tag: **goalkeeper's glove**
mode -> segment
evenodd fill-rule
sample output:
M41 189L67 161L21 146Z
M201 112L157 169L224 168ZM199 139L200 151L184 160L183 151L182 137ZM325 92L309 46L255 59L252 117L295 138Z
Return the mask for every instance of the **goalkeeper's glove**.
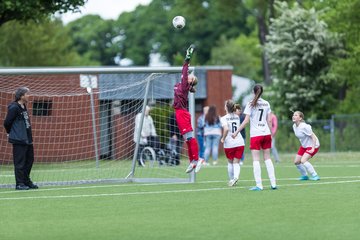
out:
M194 45L189 45L191 46L187 49L186 54L185 61L190 61L191 58L194 50Z
M195 93L196 92L196 88L194 86L190 86L192 87L189 89L190 92Z

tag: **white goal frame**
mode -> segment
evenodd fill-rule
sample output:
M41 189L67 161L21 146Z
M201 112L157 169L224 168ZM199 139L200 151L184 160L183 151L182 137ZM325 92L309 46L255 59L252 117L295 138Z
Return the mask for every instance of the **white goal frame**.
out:
M0 77L7 75L50 75L73 74L91 75L94 74L122 74L126 73L153 74L181 73L183 67L106 67L49 67L45 68L0 68ZM64 185L88 183L96 183L103 182L107 183L112 182L195 182L196 177L194 171L190 174L185 174L185 169L187 165L181 167L184 168L184 178L137 178L136 173L136 155L138 151L138 144L136 144L135 151L132 161L132 166L130 172L126 177L117 179L101 179L73 181L54 182L50 181L37 183L40 185ZM94 148L96 164L97 168L99 159L98 154L99 153L96 133L94 106L93 103L94 99L92 95L91 87L93 83L89 80L88 92L91 99L91 110L93 122ZM191 114L192 125L195 126L195 97L193 93L189 93L189 111ZM144 112L147 102L150 82L154 79L147 77L145 94L142 107L142 117L140 126L142 126ZM0 187L14 187L16 184L2 184L0 181ZM190 66L189 70L195 73L195 68ZM34 164L36 166L36 155ZM35 142L35 149L36 147L36 140Z

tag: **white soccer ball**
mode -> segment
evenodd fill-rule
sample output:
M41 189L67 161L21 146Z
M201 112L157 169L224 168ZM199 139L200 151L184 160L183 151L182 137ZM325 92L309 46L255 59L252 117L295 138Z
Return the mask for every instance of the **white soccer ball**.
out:
M172 21L174 27L180 29L181 29L185 26L186 22L185 18L181 16L175 16Z

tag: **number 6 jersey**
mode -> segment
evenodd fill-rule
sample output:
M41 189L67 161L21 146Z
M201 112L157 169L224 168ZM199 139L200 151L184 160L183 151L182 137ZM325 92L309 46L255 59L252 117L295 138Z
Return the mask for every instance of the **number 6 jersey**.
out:
M220 121L223 128L226 126L228 127L228 132L226 138L225 136L224 144L224 148L232 148L245 145L244 141L241 135L242 134L238 134L234 140L231 135L239 128L240 124L240 119L238 115L234 113L231 113L221 117Z

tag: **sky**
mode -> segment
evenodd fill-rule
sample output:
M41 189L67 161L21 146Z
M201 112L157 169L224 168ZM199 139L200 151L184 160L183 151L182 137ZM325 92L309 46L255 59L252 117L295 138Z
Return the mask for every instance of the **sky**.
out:
M80 8L81 13L67 13L62 15L61 17L65 25L66 24L76 19L88 14L95 14L100 15L104 19L117 19L120 14L125 11L131 11L135 9L139 4L144 5L148 5L152 0L88 0L84 6Z

